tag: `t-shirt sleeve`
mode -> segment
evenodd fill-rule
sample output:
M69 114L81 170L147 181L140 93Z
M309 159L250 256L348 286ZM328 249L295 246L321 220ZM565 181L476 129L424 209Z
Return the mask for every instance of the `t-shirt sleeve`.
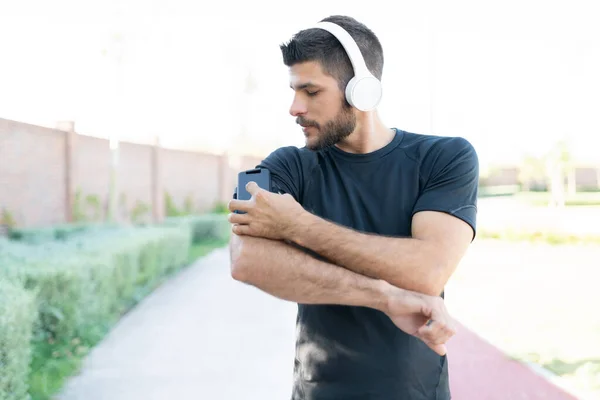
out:
M274 151L258 164L256 168L265 168L270 171L271 181L271 191L277 193L287 193L294 197L296 201L301 202L304 178L303 173L303 168L298 147L288 146L277 149Z
M423 160L421 171L421 177L424 181L424 185L413 209L413 214L422 211L436 211L448 213L466 222L473 230L473 239L475 238L476 230L477 199L479 179L479 163L477 154L473 146L464 138L457 137L440 141L432 146Z

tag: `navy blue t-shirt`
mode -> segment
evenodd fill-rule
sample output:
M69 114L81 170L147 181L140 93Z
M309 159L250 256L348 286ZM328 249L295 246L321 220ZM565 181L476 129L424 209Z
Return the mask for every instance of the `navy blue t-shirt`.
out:
M463 138L415 134L396 129L394 139L382 149L366 154L347 153L334 146L318 151L290 146L277 149L256 167L269 168L272 178L272 191L290 193L307 211L331 221L363 232L400 237L411 237L411 219L416 212L430 210L448 213L467 222L472 228L475 237L476 207L479 169L477 155L472 145ZM436 354L420 340L399 330L384 313L367 307L298 304L296 354L292 400L450 400L447 358Z

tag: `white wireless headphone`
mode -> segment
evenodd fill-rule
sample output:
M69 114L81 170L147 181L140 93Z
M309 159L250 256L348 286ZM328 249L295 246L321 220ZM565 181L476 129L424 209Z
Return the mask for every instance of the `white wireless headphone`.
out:
M354 75L345 88L345 95L348 102L354 107L362 111L369 111L374 109L378 106L382 96L382 87L381 83L368 69L358 46L349 33L338 25L330 22L319 22L313 27L328 31L336 37L342 45L349 57L353 67Z

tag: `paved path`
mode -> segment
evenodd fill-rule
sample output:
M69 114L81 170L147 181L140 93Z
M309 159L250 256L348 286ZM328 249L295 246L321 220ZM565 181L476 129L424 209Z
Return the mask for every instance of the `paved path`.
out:
M453 399L496 400L569 400L577 399L550 383L542 376L533 372L530 368L519 362L508 358L500 351L462 326L459 333L449 343L449 369Z
M227 252L222 249L212 253L158 289L121 320L106 339L95 348L85 361L82 373L69 381L58 399L63 400L222 400L289 400L292 378L296 305L279 300L230 278ZM499 352L463 328L450 344L450 374L455 400L569 400L574 399L519 364L508 360Z

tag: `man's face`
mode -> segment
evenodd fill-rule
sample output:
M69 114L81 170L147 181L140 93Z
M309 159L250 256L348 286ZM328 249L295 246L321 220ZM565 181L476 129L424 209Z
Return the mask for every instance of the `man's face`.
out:
M346 105L343 92L339 89L337 81L332 77L324 73L319 63L310 61L293 65L290 69L290 86L295 92L294 98L289 113L296 118L296 122L302 126L306 139L306 147L312 150L318 150L335 144L345 138L353 132L356 126L356 118L352 108Z

